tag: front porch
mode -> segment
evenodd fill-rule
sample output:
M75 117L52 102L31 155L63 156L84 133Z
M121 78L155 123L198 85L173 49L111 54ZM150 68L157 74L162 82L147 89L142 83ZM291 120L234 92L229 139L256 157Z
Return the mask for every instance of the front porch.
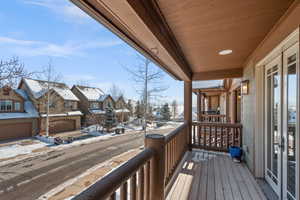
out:
M247 167L246 167L244 163L235 163L227 154L208 151L195 150L186 153L185 159L179 167L180 168L175 180L166 198L168 200L179 200L210 199L214 199L218 200L229 199L242 199L265 200L266 198L261 189Z

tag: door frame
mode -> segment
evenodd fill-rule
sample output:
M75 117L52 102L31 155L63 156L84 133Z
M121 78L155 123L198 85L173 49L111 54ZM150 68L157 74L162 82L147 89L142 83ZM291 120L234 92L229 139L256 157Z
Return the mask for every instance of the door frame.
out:
M278 143L280 144L281 143L282 135L282 102L283 98L282 89L283 88L282 81L282 56L280 55L265 65L265 72L264 76L265 88L265 96L267 95L268 87L267 81L269 76L271 76L271 80L272 86L271 91L271 95L273 98L273 85L274 87L273 78L273 74L278 72L279 80L279 91L280 101L278 109L277 117L278 123L277 128L279 135L279 139ZM266 180L271 186L274 189L278 196L282 195L282 158L282 149L279 147L277 166L277 186L268 175L268 171L267 167L268 163L268 139L266 133L269 131L271 131L273 135L273 129L268 131L267 120L268 122L267 116L266 114L264 118L265 130L264 134L265 138L265 160L264 177ZM275 72L272 71L270 75L266 73L269 69L272 69L276 64L278 68ZM264 105L268 105L266 104L270 103L273 105L273 101L271 100L272 102L268 102L269 98L265 98ZM265 106L265 113L268 113L269 111L267 106ZM273 119L273 115L271 115L270 119Z

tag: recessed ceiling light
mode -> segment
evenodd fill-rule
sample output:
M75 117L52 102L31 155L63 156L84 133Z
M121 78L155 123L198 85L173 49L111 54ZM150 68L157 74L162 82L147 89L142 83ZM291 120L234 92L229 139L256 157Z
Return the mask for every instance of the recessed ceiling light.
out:
M230 49L225 49L227 50L223 50L219 52L219 55L227 55L232 53L233 51Z

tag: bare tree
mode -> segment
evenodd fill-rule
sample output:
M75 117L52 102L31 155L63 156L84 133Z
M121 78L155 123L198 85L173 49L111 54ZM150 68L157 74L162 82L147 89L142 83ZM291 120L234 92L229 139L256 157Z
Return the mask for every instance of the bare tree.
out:
M3 86L8 84L9 85L12 87L16 87L19 82L21 78L28 78L32 76L32 75L37 72L27 72L25 69L24 64L20 63L19 58L15 57L12 58L6 61L2 60L0 60L0 87L4 87Z
M110 95L115 99L116 99L121 96L124 96L124 91L116 85L114 84L112 84L112 85L108 92L109 92Z
M57 83L57 82L61 80L61 75L56 72L55 71L51 60L49 60L48 64L44 69L42 74L37 76L38 79L45 81L45 91L46 97L45 95L46 101L46 136L49 136L49 132L50 122L49 124L50 118L50 107L55 105L57 100L56 95L54 95L52 90L53 88L58 86Z
M156 68L148 58L137 56L138 61L137 65L131 68L126 67L126 70L131 74L133 82L135 83L135 87L136 91L141 97L141 101L144 108L144 130L146 135L147 116L149 111L149 103L152 99L156 99L162 97L163 97L162 92L163 92L169 88L165 85L163 83L164 74L163 71L158 68Z
M90 87L90 82L87 80L78 80L77 82L76 80L76 85L84 86L89 87Z
M172 109L172 110L173 119L175 119L176 115L177 117L178 111L178 104L176 100L173 100L172 105L171 103Z

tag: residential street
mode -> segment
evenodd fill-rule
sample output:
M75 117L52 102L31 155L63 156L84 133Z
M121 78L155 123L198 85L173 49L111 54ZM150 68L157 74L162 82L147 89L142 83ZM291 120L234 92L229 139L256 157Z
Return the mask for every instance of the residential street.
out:
M123 152L125 152L131 149L138 148L143 144L143 133L131 133L120 136L111 138L107 140L82 145L51 152L11 163L1 167L0 172L0 199L11 200L21 199L24 200L34 200L53 188L72 178L77 176L95 165L103 162ZM164 129L160 130L152 130L151 133L166 133L171 131L173 129Z

